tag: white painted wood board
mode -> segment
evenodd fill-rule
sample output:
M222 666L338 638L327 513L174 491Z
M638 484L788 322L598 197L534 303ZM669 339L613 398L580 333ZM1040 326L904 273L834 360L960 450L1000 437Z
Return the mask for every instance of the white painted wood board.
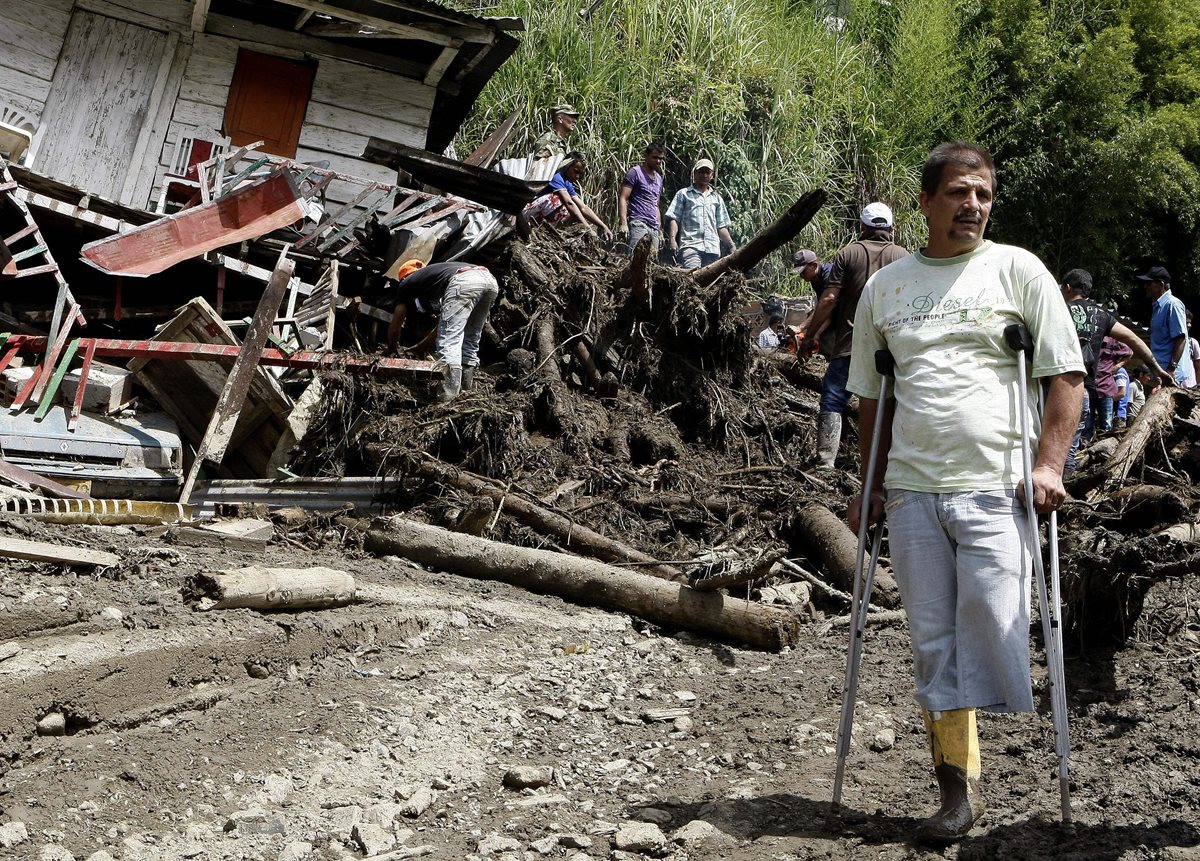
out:
M71 565L90 565L112 567L120 564L120 558L115 554L83 548L18 539L6 536L0 536L0 557L24 559L34 561L53 562Z
M79 9L73 17L42 120L47 129L38 158L38 170L59 180L111 199L118 198L132 163L167 44L167 34Z

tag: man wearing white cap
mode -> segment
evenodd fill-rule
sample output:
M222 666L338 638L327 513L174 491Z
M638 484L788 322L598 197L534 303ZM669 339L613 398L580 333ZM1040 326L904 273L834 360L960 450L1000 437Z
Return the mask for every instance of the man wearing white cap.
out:
M726 205L720 194L711 188L715 170L712 160L701 158L695 163L692 173L692 185L677 192L664 215L668 249L685 269L695 269L716 261L720 257L736 248L729 229L731 222Z
M874 273L888 264L907 255L907 250L893 242L894 219L891 209L883 202L872 202L862 209L859 225L859 238L840 250L834 260L826 289L822 291L813 313L803 330L805 340L818 342L829 362L823 383L818 423L817 450L818 465L832 469L839 448L843 415L850 397L846 387L849 370L854 318L860 296L867 281Z

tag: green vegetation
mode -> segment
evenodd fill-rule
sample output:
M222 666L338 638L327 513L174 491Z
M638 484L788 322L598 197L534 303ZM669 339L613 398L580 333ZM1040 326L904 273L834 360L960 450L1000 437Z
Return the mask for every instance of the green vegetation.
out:
M1057 273L1081 265L1097 273L1100 294L1116 297L1129 291L1128 271L1148 256L1160 259L1172 270L1186 299L1200 263L1200 0L1114 0L1103 6L1079 0L858 0L840 28L800 0L600 0L588 10L583 0L503 0L490 13L522 16L528 24L522 47L489 84L461 135L460 152L467 151L515 109L523 115L512 151L521 153L546 126L545 107L566 100L584 112L570 144L590 155L585 190L596 209L615 222L615 196L621 177L651 139L668 145L667 194L686 183L692 161L703 155L713 158L741 242L815 185L830 189L831 200L800 240L827 256L851 237L858 208L874 198L889 202L897 213L899 241L913 248L924 238L917 200L920 164L931 145L951 137L978 140L992 148L1001 172L992 237L1030 247ZM780 252L771 272L783 284L785 253Z

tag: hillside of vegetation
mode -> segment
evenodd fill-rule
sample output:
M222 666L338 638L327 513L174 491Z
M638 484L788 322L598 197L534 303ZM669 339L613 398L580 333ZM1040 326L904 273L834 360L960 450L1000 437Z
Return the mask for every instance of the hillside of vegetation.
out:
M1081 265L1095 272L1100 295L1119 300L1130 291L1129 271L1149 256L1162 260L1176 276L1176 291L1189 301L1200 265L1200 0L1113 0L1109 3L1020 0L899 0L833 4L771 0L681 0L667 5L643 0L502 0L484 11L526 19L522 46L486 89L458 142L465 152L515 109L523 115L512 149L519 153L546 127L545 107L566 100L584 112L571 143L591 159L584 191L614 223L618 179L652 138L669 146L667 194L685 183L690 164L702 154L717 161L719 186L731 205L735 236L743 241L812 186L826 186L832 199L804 236L820 253L830 254L849 238L857 208L873 199L886 200L897 212L899 242L917 245L924 231L917 203L920 164L932 144L954 137L983 141L997 155L1001 184L992 237L1030 247L1057 273ZM783 251L768 274L784 272Z

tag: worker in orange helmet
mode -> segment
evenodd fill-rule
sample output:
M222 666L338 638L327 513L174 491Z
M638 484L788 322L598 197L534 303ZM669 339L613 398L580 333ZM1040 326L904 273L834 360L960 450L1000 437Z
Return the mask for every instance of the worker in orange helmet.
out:
M437 396L438 402L450 402L462 391L473 389L475 371L479 364L478 351L484 325L499 288L494 276L484 267L456 261L425 265L423 261L414 259L403 262L398 271L399 291L387 337L389 350L396 352L400 334L406 323L411 327L421 327L428 332L414 349L420 350L433 342L437 359L444 364L442 385Z

